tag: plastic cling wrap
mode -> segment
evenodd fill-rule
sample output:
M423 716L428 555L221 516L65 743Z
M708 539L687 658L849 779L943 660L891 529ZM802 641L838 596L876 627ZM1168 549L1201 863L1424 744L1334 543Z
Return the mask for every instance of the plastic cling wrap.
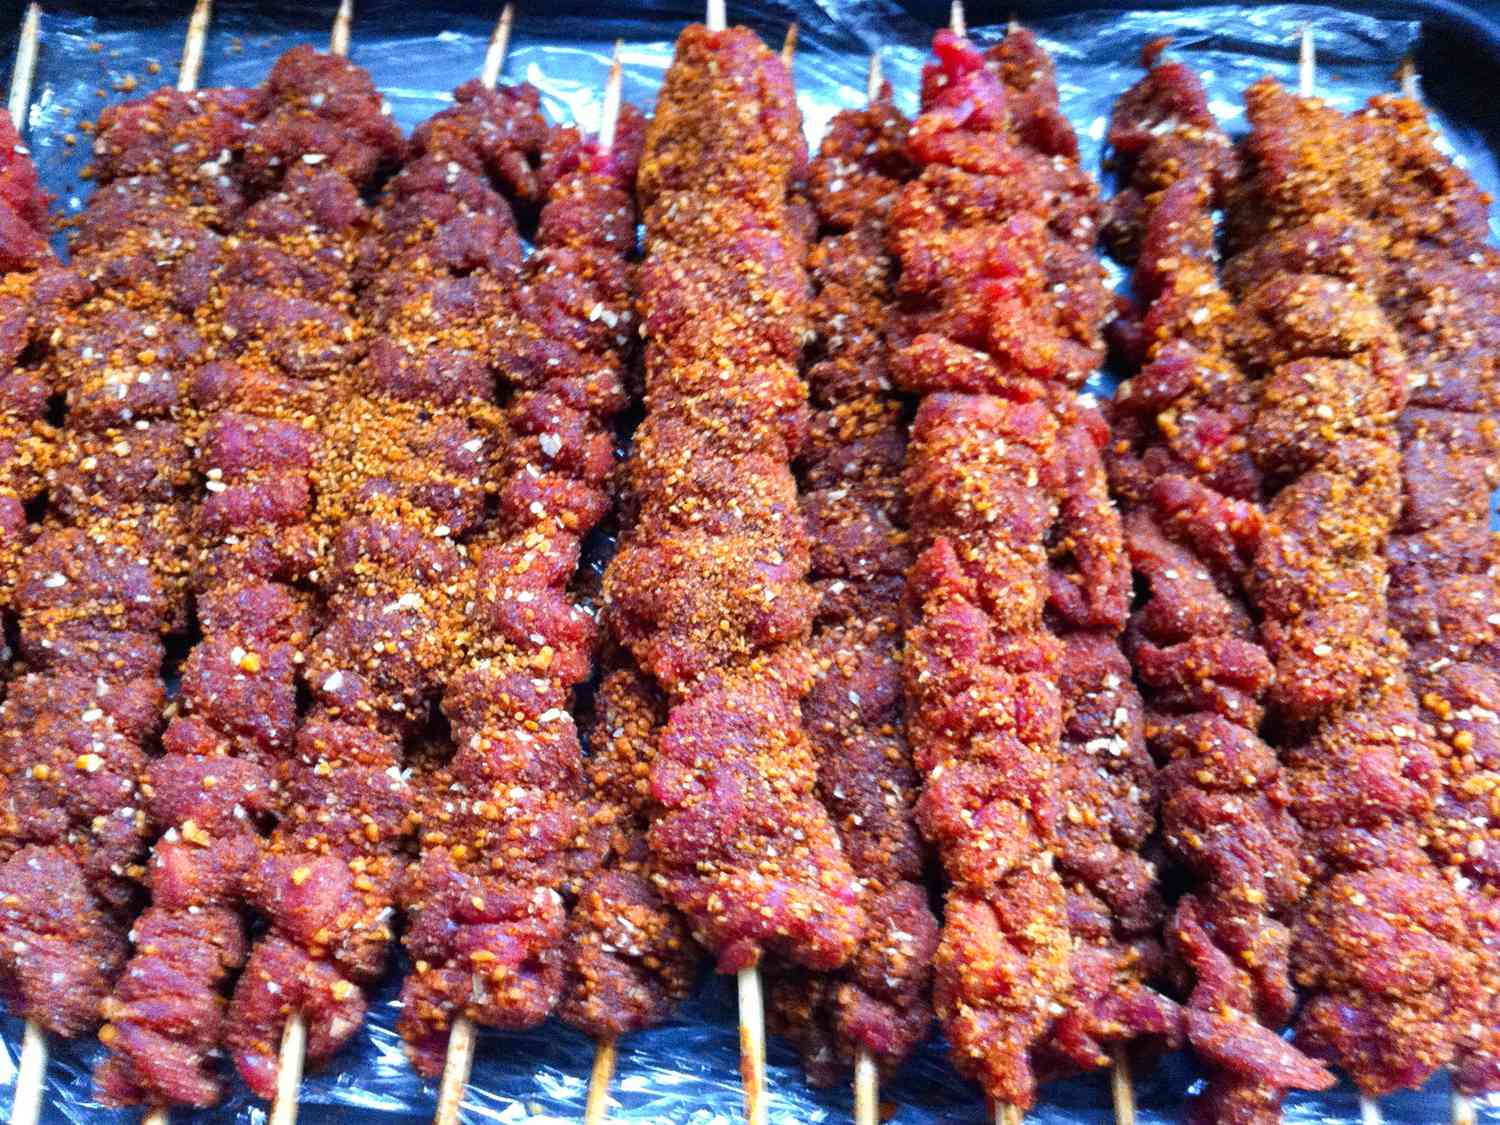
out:
M1139 76L1138 52L1151 38L1172 34L1175 54L1203 75L1218 115L1232 133L1243 129L1242 91L1265 72L1294 83L1297 31L1307 24L1317 38L1319 94L1346 109L1395 86L1395 69L1422 31L1416 20L1385 19L1314 5L1194 6L1168 12L1106 9L1027 18L1056 58L1064 110L1079 133L1085 166L1099 173L1102 141L1112 102ZM103 107L174 79L188 8L132 0L45 13L38 75L25 134L60 214L74 214L87 196L88 123ZM656 1L607 5L522 0L503 78L538 85L550 116L596 127L613 40L624 38L625 99L649 110L681 27L702 10ZM776 44L793 18L801 25L794 73L811 143L816 144L833 113L862 103L869 52L877 46L903 109L912 110L932 28L889 0L780 0L772 5L730 5L731 22L748 22ZM711 977L666 1025L621 1041L612 1121L714 1125L741 1120L733 982ZM364 0L356 14L351 55L371 73L406 130L447 104L451 87L477 74L498 6ZM482 1034L464 1111L466 1120L507 1124L577 1122L582 1113L594 1043L553 1020L529 1034ZM407 1066L394 1028L400 964L374 1002L367 1026L333 1067L304 1079L300 1120L306 1123L430 1121L436 1092ZM280 51L299 42L325 43L334 5L222 3L211 28L202 81L204 86L257 83ZM900 1125L977 1124L987 1119L978 1090L957 1078L935 1038L882 1091ZM91 1071L101 1049L89 1039L52 1046L43 1122L134 1122L140 1114L105 1110L91 1100ZM791 1051L773 1040L770 1046L771 1118L780 1125L851 1120L849 1090L810 1091ZM1457 155L1492 194L1500 187L1495 152L1485 145L1483 91L1441 102L1440 121ZM1028 1120L1039 1125L1112 1121L1106 1075L1050 1085ZM1177 1055L1135 1077L1142 1122L1173 1121L1195 1077L1190 1061ZM1346 1085L1326 1096L1290 1098L1288 1121L1356 1121L1359 1109ZM1388 1122L1447 1120L1446 1088L1381 1099ZM221 1108L173 1121L263 1122L266 1110L237 1084ZM0 1019L0 1103L10 1103L21 1036L19 1021ZM974 3L969 14L974 39L990 42L1011 10ZM1106 395L1111 382L1104 374L1093 389ZM1500 1123L1500 1110L1487 1108L1482 1119Z

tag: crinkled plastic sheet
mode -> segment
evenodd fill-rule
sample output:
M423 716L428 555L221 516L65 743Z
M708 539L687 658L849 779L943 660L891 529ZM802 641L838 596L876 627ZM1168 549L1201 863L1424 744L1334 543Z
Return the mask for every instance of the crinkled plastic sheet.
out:
M1171 12L1104 10L1031 20L1057 60L1064 109L1080 134L1086 166L1098 171L1105 125L1114 99L1136 78L1139 49L1156 35L1173 34L1176 53L1204 75L1216 111L1232 132L1243 129L1242 90L1266 71L1294 83L1297 30L1306 23L1317 37L1319 93L1345 109L1394 86L1394 68L1414 44L1418 25L1309 5L1199 7ZM44 15L41 57L29 120L29 143L62 212L77 211L86 195L87 136L79 126L106 104L174 79L187 12L129 0L100 15L58 9ZM523 0L504 77L540 86L550 116L596 126L612 41L623 37L626 99L649 109L671 55L674 36L702 8L620 4L612 15L549 0ZM708 976L694 999L664 1026L623 1040L614 1086L614 1121L714 1125L741 1120L733 991L723 979ZM732 11L777 44L791 18L801 21L795 76L811 142L817 142L834 112L863 102L868 53L877 46L903 106L911 110L931 30L889 0L785 0L750 12ZM495 12L475 5L449 7L369 0L355 16L352 57L371 72L399 122L408 129L448 102L448 90L478 71ZM574 1122L581 1116L594 1044L554 1020L532 1033L482 1035L466 1104L467 1120L510 1124ZM368 1025L336 1065L303 1081L302 1122L429 1121L436 1091L413 1077L393 1028L398 971L375 1000ZM203 85L255 84L277 53L297 42L325 42L332 3L311 10L290 0L253 9L225 1L215 19L205 60ZM881 1093L895 1105L899 1125L986 1121L978 1090L956 1077L935 1039ZM89 1074L101 1048L87 1040L54 1046L47 1077L46 1122L134 1122L139 1114L109 1112L91 1101ZM770 1050L771 1118L779 1125L851 1120L848 1090L809 1091L789 1049L773 1041ZM1103 1075L1053 1085L1028 1119L1041 1125L1111 1121ZM1196 1075L1180 1055L1135 1078L1142 1122L1174 1121ZM1496 157L1466 120L1456 115L1442 120L1457 153L1488 189L1496 189ZM1448 1116L1444 1081L1421 1092L1381 1100L1387 1121L1444 1121ZM1325 1096L1290 1099L1289 1121L1356 1121L1357 1099L1347 1086ZM0 1020L0 1103L10 1101L22 1027L9 1017ZM237 1087L223 1108L191 1117L200 1122L262 1122L266 1111ZM988 42L999 28L975 25L973 36ZM1483 1119L1500 1123L1500 1111L1490 1108Z

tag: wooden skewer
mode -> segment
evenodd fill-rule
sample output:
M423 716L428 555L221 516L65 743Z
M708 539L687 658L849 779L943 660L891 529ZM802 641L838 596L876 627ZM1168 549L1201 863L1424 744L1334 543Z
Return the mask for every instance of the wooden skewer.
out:
M768 1109L766 1096L764 1020L762 990L758 969L753 967L739 971L737 978L741 1060L740 1065L742 1086L748 1125L768 1125Z
M26 1021L21 1054L10 1120L11 1125L35 1125L39 1118L43 1094L43 1087L48 1058L48 1045L45 1033L35 1021Z
M962 0L952 0L950 8L950 28L954 34L964 38L967 34L965 14Z
M329 54L346 58L349 52L353 14L353 0L341 0L335 18L330 35Z
M1128 1057L1122 1048L1112 1050L1111 1089L1116 1125L1136 1125L1136 1106Z
M33 2L27 7L20 30L9 95L8 110L18 133L24 130L23 118L28 109L38 53L41 10L38 3Z
M454 1125L458 1120L464 1094L471 1074L477 1034L475 1024L464 1016L454 1020L446 1053L444 1069L440 1080L434 1125Z
M1313 97L1315 93L1316 51L1313 34L1307 25L1303 25L1300 32L1299 55L1299 91L1302 97Z
M855 1125L879 1125L879 1071L874 1058L866 1048L861 1047L856 1051L854 1067L854 1107ZM878 98L882 82L882 65L878 47L871 55L867 71L867 102L872 103Z
M1476 1125L1477 1119L1476 1109L1472 1098L1455 1087L1450 1092L1450 1109L1451 1125Z
M854 1071L854 1109L855 1125L879 1125L880 1110L879 1103L879 1072L873 1056L863 1047L856 1053Z
M799 26L797 21L792 21L787 28L781 53L781 58L784 65L790 70L793 65L799 33Z
M609 1092L617 1058L616 1039L606 1038L598 1042L591 1072L583 1125L604 1125L608 1115Z
M1414 101L1420 101L1421 97L1417 69L1410 57L1403 59L1398 72L1399 76L1400 88L1402 95Z
M307 1036L306 1022L301 1012L293 1012L284 1028L278 1057L276 1089L269 1117L269 1125L295 1125L299 1104L300 1087L305 1063ZM348 57L352 32L353 0L341 0L330 34L329 53L341 57Z
M197 88L203 59L208 27L211 19L212 0L197 0L189 25L180 62L179 74L176 89L182 92L190 92Z
M269 1125L295 1125L305 1058L307 1034L304 1016L300 1012L292 1014L284 1028L278 1063L276 1091L269 1118Z
M492 34L481 71L480 81L488 89L494 89L498 81L508 50L514 18L514 4L506 3Z
M477 1040L477 1028L471 1019L461 1016L454 1020L450 1033L443 1071L439 1081L438 1097L434 1118L435 1125L454 1125L458 1121L464 1095L471 1075ZM508 52L514 20L514 4L508 2L504 6L492 33L480 74L480 81L487 89L494 89L498 83Z
M725 6L725 0L707 0L706 4L705 25L710 31L724 31L727 27L727 20Z

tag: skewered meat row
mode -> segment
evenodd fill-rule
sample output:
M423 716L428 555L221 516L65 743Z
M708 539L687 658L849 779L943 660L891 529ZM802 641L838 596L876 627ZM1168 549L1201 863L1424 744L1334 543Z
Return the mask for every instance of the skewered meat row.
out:
M1048 539L1059 515L1058 435L1074 421L1073 392L1103 356L1099 330L1107 304L1097 264L1090 260L1092 191L1067 155L1072 133L1059 132L1042 89L1032 89L1028 66L1010 66L1030 46L1024 33L990 59L946 30L934 38L937 60L923 71L923 112L913 125L908 148L921 174L903 189L892 214L889 239L900 270L890 338L892 371L903 388L923 395L912 429L905 483L919 556L910 577L905 682L909 738L926 784L918 809L919 823L938 850L951 883L936 967L935 1002L960 1073L978 1080L995 1102L1027 1108L1036 1093L1031 1055L1069 999L1072 950L1064 885L1054 864L1063 766L1060 742L1064 703L1057 687L1063 648L1043 623L1049 588ZM1000 76L1009 70L1018 87L1011 95Z
M904 735L899 660L905 575L912 562L901 477L906 441L905 401L889 377L884 328L891 295L892 263L885 246L885 215L913 168L905 153L908 121L895 107L887 84L867 108L837 115L809 172L809 190L823 233L810 256L815 357L807 374L814 411L801 467L802 503L812 547L810 576L820 599L811 645L815 682L803 704L804 722L818 760L818 791L839 832L844 851L862 884L869 926L852 961L841 974L819 974L778 966L769 977L772 1029L796 1041L812 1083L834 1083L861 1049L892 1071L931 1030L931 966L939 931L923 884L924 850L913 816L918 783Z
M498 515L494 528L476 548L476 593L465 623L471 639L465 663L444 694L443 707L454 733L455 754L424 786L421 859L412 867L407 902L413 921L405 941L416 967L405 983L400 1029L414 1064L424 1075L440 1071L453 1020L500 1028L532 1027L554 1010L564 992L565 894L575 885L590 817L579 738L570 709L573 688L593 673L594 621L569 594L583 540L608 510L613 456L612 418L626 403L624 376L634 328L629 257L634 250L635 214L631 193L641 125L633 110L621 118L621 145L602 154L569 129L549 133L540 121L536 91L526 88L524 108L546 150L533 195L544 199L536 247L505 317L489 326L496 368L515 390L506 411L510 434L498 467Z
M286 782L286 763L308 748L295 737L301 665L316 613L305 586L323 562L319 536L312 526L319 420L344 393L340 374L356 353L351 274L366 217L357 188L394 155L400 140L367 76L346 62L301 47L284 54L254 97L261 103L248 134L223 152L225 179L256 198L234 218L198 307L198 322L212 352L183 384L196 423L198 471L204 486L193 517L198 619L203 636L184 663L175 713L163 737L164 755L150 764L145 792L151 825L161 832L147 871L152 905L133 926L134 957L104 1009L108 1022L100 1036L112 1050L95 1075L100 1098L113 1104L213 1105L223 1093L210 1056L228 1046L240 1057L257 1029L240 1011L226 1020L221 990L245 960L248 945L241 910L247 899L263 900L274 857L264 857L255 818L275 812L294 820L300 793ZM302 992L328 984L309 973Z
M510 207L496 186L531 171L546 135L534 90L492 91L472 82L457 90L455 106L425 123L413 137L411 159L385 190L359 313L372 338L354 394L332 422L335 455L320 486L319 522L332 540L332 563L319 578L328 600L329 614L310 647L307 673L314 704L299 737L316 743L287 780L298 796L286 839L271 841L278 868L266 872L267 887L296 885L299 869L329 884L311 910L291 892L265 904L278 933L253 955L230 1012L257 1028L257 1041L240 1059L268 1094L274 1084L277 1046L285 1019L299 1012L312 1033L309 1059L330 1055L360 1026L365 988L383 971L406 864L404 842L419 820L422 781L408 783L402 747L426 727L443 688L462 665L476 581L470 543L482 530L491 478L507 440L507 428L494 397L504 354L486 334L505 312L521 268L521 248ZM295 997L296 984L315 971L329 979L328 992ZM414 754L406 761L432 773Z
M1489 516L1497 469L1496 419L1500 401L1494 349L1498 342L1497 253L1487 242L1487 201L1470 178L1440 152L1419 106L1399 98L1376 98L1363 112L1339 118L1326 111L1291 126L1301 132L1317 130L1312 142L1342 155L1325 187L1367 223L1372 249L1359 264L1399 336L1408 359L1408 400L1400 416L1402 509L1386 550L1391 573L1389 614L1410 647L1406 668L1425 715L1439 736L1442 788L1427 828L1428 849L1466 901L1470 932L1484 936L1481 1007L1468 1027L1461 1026L1455 1078L1461 1089L1482 1093L1500 1084L1500 981L1496 859L1492 853L1496 757L1493 719L1486 702L1494 692L1500 598Z
M1255 387L1226 350L1233 307L1218 282L1213 212L1237 170L1235 153L1208 108L1206 92L1188 67L1158 58L1163 41L1146 50L1147 74L1118 102L1108 139L1126 187L1113 201L1104 234L1116 256L1133 265L1136 296L1143 306L1112 326L1133 373L1112 402L1111 482L1126 512L1126 540L1134 573L1146 591L1129 630L1132 664L1148 696L1147 739L1163 767L1162 826L1166 847L1192 880L1175 909L1168 933L1175 961L1191 987L1186 1016L1186 1033L1210 1080L1190 1112L1193 1120L1275 1121L1286 1089L1325 1089L1332 1076L1274 1034L1290 1019L1296 1002L1289 963L1293 912L1307 885L1289 785L1274 751L1257 736L1273 671L1248 605L1246 583L1262 534L1261 473L1250 452Z
M726 973L753 968L767 952L815 969L835 969L853 954L864 927L858 887L829 817L815 796L816 767L799 709L812 672L805 641L815 605L806 577L810 552L789 464L806 437L805 388L797 372L809 320L804 214L788 205L788 192L805 174L806 153L787 69L747 30L714 32L695 25L681 35L647 136L638 185L646 216L647 254L639 280L645 352L647 411L628 471L635 518L605 576L606 607L615 634L667 696L669 709L650 776L658 811L649 835L657 884Z
M1378 237L1338 197L1339 172L1348 156L1338 140L1339 114L1266 80L1250 88L1245 171L1230 197L1227 216L1232 252L1224 277L1241 302L1232 343L1245 368L1259 378L1249 443L1267 487L1266 526L1250 571L1250 589L1277 677L1267 694L1305 846L1310 885L1293 927L1293 970L1303 1001L1296 1040L1303 1049L1336 1063L1369 1095L1418 1084L1451 1058L1478 1002L1481 966L1462 900L1422 849L1441 778L1438 754L1406 674L1406 645L1387 620L1386 544L1400 511L1401 459L1397 418L1407 399L1408 374L1399 339L1378 304Z
M1090 404L1066 400L1048 477L1057 497L1058 515L1047 539L1050 560L1046 627L1062 641L1059 682L1063 707L1061 792L1065 795L1055 847L1073 941L1071 994L1037 1050L1036 1066L1044 1077L1110 1066L1113 1055L1131 1045L1160 1050L1180 1043L1182 1012L1149 985L1164 969L1159 935L1165 911L1154 857L1141 854L1157 827L1157 772L1144 738L1143 706L1120 641L1131 600L1131 575L1121 515L1112 500L1102 454L1110 432L1103 415ZM1076 256L1060 253L1047 284L1067 306L1074 332L1097 348L1107 300L1092 257L1101 211L1097 188L1078 164L1077 138L1061 112L1054 65L1031 32L1015 27L986 56L986 63L1001 79L1016 140L1039 159L1047 219L1052 230Z
M101 119L97 174L101 185L80 220L70 269L56 272L32 315L49 326L42 363L53 392L63 395L68 418L48 474L49 511L46 525L24 558L16 597L26 674L15 681L0 715L0 760L7 777L5 811L7 975L18 984L12 1010L65 1037L96 1024L101 1003L126 954L123 930L133 907L149 830L141 787L148 750L161 726L163 636L185 624L189 460L179 392L187 367L201 354L203 341L189 321L237 195L221 181L220 156L236 142L253 102L229 92L200 98L169 94L109 111Z
M568 893L572 902L563 952L565 979L558 1011L564 1021L597 1039L609 1039L660 1022L693 988L701 955L683 918L665 902L653 884L647 834L654 809L648 778L666 711L660 693L621 650L601 685L585 771L586 845ZM555 186L541 218L543 252L556 253L558 296L577 311L579 298L566 298L574 278L615 274L632 255L636 222L635 183L644 141L645 120L631 108L622 111L611 150L603 155L584 148L578 167ZM633 308L626 306L628 315L617 324L610 359L622 369L635 358L629 328L636 323ZM574 407L549 409L548 431ZM539 445L540 452L560 461L562 453L549 454L549 442ZM598 319L609 324L600 304Z
M1403 99L1377 98L1352 124L1372 134L1384 159L1378 166L1379 189L1365 195L1372 223L1383 233L1383 304L1401 338L1412 371L1408 404L1401 414L1403 510L1387 549L1391 570L1390 615L1409 645L1408 675L1439 740L1444 782L1430 829L1430 850L1465 897L1472 930L1485 940L1480 1010L1460 1043L1453 1081L1465 1093L1484 1094L1500 1089L1500 782L1500 729L1492 703L1500 693L1500 573L1496 538L1489 528L1493 489L1500 479L1500 254L1488 241L1488 201L1469 176L1440 151L1421 107Z

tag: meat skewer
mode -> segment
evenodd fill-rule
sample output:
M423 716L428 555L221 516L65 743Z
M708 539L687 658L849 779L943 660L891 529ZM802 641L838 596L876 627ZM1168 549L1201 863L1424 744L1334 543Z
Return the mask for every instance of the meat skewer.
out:
M536 111L537 93L529 87L481 98L461 89L459 101L520 108L517 118L547 157L540 172L502 160L494 172L525 175L533 202L543 199L535 254L522 265L518 255L502 276L509 304L474 329L492 343L490 379L514 380L507 441L498 469L498 520L471 550L477 583L463 664L444 692L443 707L455 733L455 752L422 783L421 857L410 869L405 898L411 922L405 941L415 963L404 987L400 1030L413 1063L423 1075L443 1074L438 1118L456 1114L476 1024L519 1029L542 1021L563 997L569 920L564 909L591 826L581 751L570 711L572 691L592 670L593 629L588 617L568 594L582 540L606 512L612 456L611 420L625 402L624 363L633 338L629 278L635 226L632 193L640 117L612 95L611 150L605 154L570 129L549 130ZM494 160L488 125L464 140L463 122L447 113L428 126L427 159L439 161L448 141L459 141L454 161ZM510 156L526 159L520 135Z
M238 131L244 102L153 97L106 111L96 148L101 184L81 218L72 267L57 274L65 287L48 344L47 367L66 399L68 418L48 480L51 507L45 528L23 561L19 602L27 674L14 684L2 721L8 782L7 845L22 845L8 857L4 878L7 969L17 1002L58 1035L77 1035L99 1021L100 1006L127 954L123 930L133 911L146 831L139 798L147 743L155 740L161 715L163 636L186 623L188 445L178 411L178 383L202 343L188 320L235 192L215 171L218 155ZM173 149L193 164L186 182L160 145L153 155L139 127L165 106L168 126L188 142L208 140L209 150ZM153 223L144 228L134 217L152 211Z
M7 191L7 203L23 228L46 220L46 203L35 184L36 174L22 145L39 47L41 8L35 1L27 6L20 30L7 104L8 118L0 122L0 134L7 134L6 173L11 177L14 164L26 167L32 185L12 201ZM1 434L8 461L14 457L16 465L0 465L0 538L0 607L9 608L25 535L25 515L23 505L42 484L32 470L30 487L17 487L24 482L13 478L22 461L35 462L38 450L19 430L39 421L39 404L23 408L19 402L14 407L6 403L6 431L14 417L18 432ZM40 1114L48 1056L46 1033L34 1019L26 1019L10 1118L17 1125L34 1125ZM9 260L17 255L7 253L6 272L25 267L23 262ZM35 213L39 205L39 214L21 215L19 208L25 204ZM0 657L8 659L3 638L0 634ZM36 230L36 241L45 237L45 230Z
M1227 286L1241 295L1234 347L1246 368L1259 375L1250 447L1269 484L1266 534L1254 557L1251 588L1277 675L1267 699L1293 793L1292 810L1304 833L1310 888L1294 922L1293 969L1304 999L1297 1022L1297 1045L1341 1066L1362 1090L1362 1114L1378 1114L1377 1096L1393 1089L1416 1086L1463 1051L1483 981L1481 945L1462 895L1429 853L1444 771L1438 744L1415 692L1386 554L1402 515L1402 413L1417 384L1382 300L1382 231L1361 208L1368 183L1343 174L1363 127L1312 98L1294 96L1266 78L1246 94L1252 130L1245 143L1247 170L1229 198Z
M1301 841L1289 812L1291 794L1274 752L1257 737L1272 669L1248 606L1247 572L1262 529L1261 476L1248 451L1254 387L1227 353L1232 307L1218 281L1213 214L1235 173L1234 151L1210 112L1204 87L1185 66L1160 59L1161 41L1146 51L1147 74L1116 103L1108 139L1125 187L1114 199L1104 233L1114 256L1132 265L1140 312L1116 323L1117 342L1133 370L1111 403L1111 484L1126 513L1126 544L1143 594L1128 631L1133 664L1148 700L1147 738L1163 766L1162 837L1189 880L1167 931L1176 960L1191 985L1186 1017L1187 1037L1207 1072L1207 1089L1188 1109L1192 1119L1275 1120L1286 1088L1324 1089L1333 1078L1276 1035L1296 1005L1289 969L1290 920L1307 881L1300 874Z
M255 122L250 132L211 147L226 162L238 151L235 174L258 199L229 216L222 256L194 306L214 343L214 356L182 382L196 437L202 485L193 519L202 637L184 663L180 696L144 788L158 837L148 869L153 902L132 931L136 952L105 1008L109 1021L101 1035L111 1052L95 1073L101 1100L121 1104L214 1104L222 1090L208 1060L223 1045L241 1054L256 1025L241 1012L226 1022L222 989L244 962L248 943L240 910L261 870L261 839L251 814L273 811L273 779L294 752L299 667L313 618L305 587L321 548L308 525L317 451L313 423L340 392L339 375L351 356L350 273L365 213L357 189L399 150L400 139L365 74L303 46L281 56L261 90L153 97L102 143L143 159L162 146L185 159L194 153L156 125L154 118L182 106L249 103ZM298 988L308 993L327 981L310 972ZM121 130L139 117L138 136Z
M604 1125L619 1036L660 1022L688 994L696 978L699 952L684 921L665 903L650 882L649 850L646 841L652 807L641 776L653 759L661 722L661 702L626 654L616 649L611 654L613 667L596 693L596 715L586 767L598 843L575 877L565 953L565 987L558 1011L564 1022L593 1037L597 1044L584 1115L585 1125ZM623 146L630 151L616 151L623 81L618 42L605 91L597 149L601 155L632 168L638 163L640 138L634 115L626 122L633 130ZM601 191L596 171L594 188L577 192L575 205L591 201L597 209L618 206L618 192ZM634 214L634 175L629 177L629 210Z
M723 5L715 3L708 23L683 32L648 135L640 182L648 236L640 289L646 333L647 415L638 433L632 475L641 512L605 575L606 611L622 643L669 698L668 716L650 776L659 808L649 835L658 885L727 972L735 972L741 1003L742 1075L750 1121L766 1121L763 1024L758 963L765 954L782 955L816 969L832 969L849 959L863 926L854 880L825 809L814 799L814 767L799 716L807 665L803 641L811 615L811 592L803 580L809 558L787 462L801 443L804 388L797 377L807 305L798 226L787 199L805 168L805 146L785 66L746 30L723 31Z
M815 973L773 963L767 978L772 1030L795 1041L812 1082L829 1085L854 1063L856 1116L867 1121L877 1103L879 1071L893 1071L931 1029L931 963L939 935L923 882L925 853L915 821L917 780L902 728L899 655L904 579L912 559L901 475L905 444L905 397L892 385L884 341L894 273L886 244L886 212L913 170L905 152L908 123L879 79L878 55L872 57L867 108L837 114L809 171L807 192L820 228L808 262L814 286L812 363L807 373L812 409L808 441L798 465L801 502L813 550L810 576L820 600L810 645L815 668L813 688L804 701L804 721L818 762L818 794L834 823L863 891L869 925L856 957L839 973Z

